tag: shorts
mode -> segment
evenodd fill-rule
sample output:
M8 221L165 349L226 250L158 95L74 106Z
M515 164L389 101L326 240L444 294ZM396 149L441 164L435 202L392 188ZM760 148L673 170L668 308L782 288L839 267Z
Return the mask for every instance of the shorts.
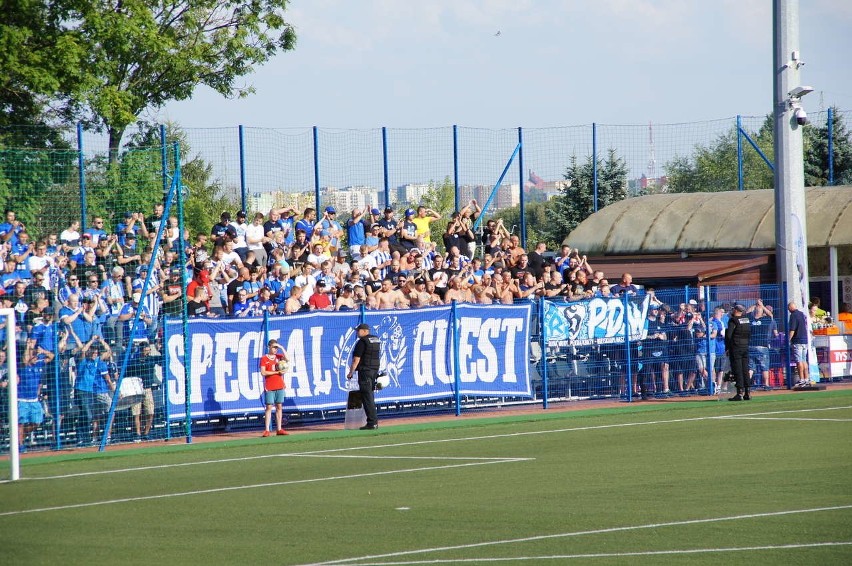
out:
M807 344L791 344L792 361L796 363L807 363L808 359L808 349Z
M715 353L715 359L714 368L716 372L726 372L731 370L730 361L727 355Z
M749 369L756 373L760 373L769 371L769 351L768 347L753 347L749 349Z
M676 375L683 373L690 373L695 371L695 355L687 353L688 354L681 354L670 356L671 359L669 363L672 372Z
M702 373L706 370L707 364L707 354L695 354L695 363L698 373Z
M283 404L285 397L285 389L278 389L280 390L268 391L264 391L264 401L266 405Z
M100 393L95 395L95 399L92 407L93 413L93 419L97 419L103 417L108 414L112 400L112 395L108 393Z
M131 411L133 416L139 416L143 411L145 415L154 415L154 403L152 390L149 388L145 388L142 401L131 406Z
M44 414L41 402L37 401L28 401L18 400L18 424L42 424L44 419Z

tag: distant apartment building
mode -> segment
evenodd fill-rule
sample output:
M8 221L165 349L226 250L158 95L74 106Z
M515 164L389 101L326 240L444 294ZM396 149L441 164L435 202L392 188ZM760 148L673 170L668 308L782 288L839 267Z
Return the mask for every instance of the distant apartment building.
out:
M419 183L419 184L410 183L398 186L395 191L395 201L391 203L391 206L398 205L411 205L416 206L420 205L424 197L430 189L430 184Z
M280 191L273 191L269 192L256 192L249 195L247 206L250 212L261 212L266 215L273 208L281 208L292 207L301 213L306 207L315 207L315 198L314 193L308 191L299 193Z
M363 210L367 208L379 207L379 192L375 187L367 186L350 186L340 189L333 187L328 187L321 189L320 194L321 203L323 208L330 206L334 207L338 212L347 214L356 208Z
M668 179L665 175L655 178L650 178L643 174L640 178L628 181L628 191L630 195L655 194L668 192Z
M492 212L503 209L520 205L519 185L515 183L503 183L498 189L497 193L489 206L489 211ZM465 204L474 198L480 206L484 206L490 196L493 186L487 185L463 185L459 187L459 199L460 203Z

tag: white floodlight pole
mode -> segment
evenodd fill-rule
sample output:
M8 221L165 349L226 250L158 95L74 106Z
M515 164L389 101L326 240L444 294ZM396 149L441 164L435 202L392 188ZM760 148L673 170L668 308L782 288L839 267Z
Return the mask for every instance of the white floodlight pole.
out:
M773 0L773 69L774 77L773 100L775 133L774 156L775 160L774 177L775 191L776 257L778 280L786 292L787 301L794 301L802 310L806 310L809 297L808 283L807 214L804 185L803 145L802 128L806 119L801 104L801 97L814 89L801 86L799 69L803 64L799 49L799 0Z

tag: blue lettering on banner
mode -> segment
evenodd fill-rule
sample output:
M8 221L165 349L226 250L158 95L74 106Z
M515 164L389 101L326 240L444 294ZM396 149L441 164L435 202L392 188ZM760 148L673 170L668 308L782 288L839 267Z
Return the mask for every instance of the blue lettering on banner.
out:
M263 379L259 372L258 359L266 352L263 318L223 320L195 319L187 323L190 360L190 412L194 418L262 412ZM448 398L455 394L455 381L451 307L440 306L414 310L386 311L366 311L364 320L381 340L381 367L389 374L391 385L375 394L378 403ZM348 393L346 377L357 336L354 327L361 322L358 312L322 312L269 318L268 338L278 340L285 348L291 360L291 372L285 375L286 393L285 410L345 409ZM460 395L531 396L528 370L529 328L531 305L463 305L456 306L459 352L458 378ZM184 340L182 322L169 320L166 324L168 362L165 371L171 419L180 419L185 417Z
M622 298L594 298L571 302L559 301L545 301L544 306L544 322L547 340L568 342L573 345L583 345L625 343L625 304ZM647 314L649 306L649 296L639 298L629 298L627 302L627 323L630 329L630 341L644 339L647 332Z

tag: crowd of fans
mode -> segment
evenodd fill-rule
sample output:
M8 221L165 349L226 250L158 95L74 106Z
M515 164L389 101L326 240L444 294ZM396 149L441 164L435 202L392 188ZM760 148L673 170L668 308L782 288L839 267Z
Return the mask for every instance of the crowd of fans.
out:
M461 302L480 304L509 304L543 297L573 300L641 293L628 273L611 285L603 272L595 269L581 252L564 244L556 254L539 242L528 252L499 219L489 219L477 234L473 225L482 211L474 199L452 214L440 235L430 229L442 215L424 206L398 212L392 208L353 209L344 222L333 208L297 210L287 207L254 214L224 212L208 233L181 234L176 217L164 218L162 204L155 205L150 215L127 211L116 225L108 228L98 215L83 229L76 220L60 233L32 235L9 209L0 228L0 305L16 310L19 345L26 345L36 361L42 353L58 351L83 360L93 354L106 365L90 371L115 379L109 364L129 345L138 358L147 343L159 351L163 316L180 316L185 294L190 317L243 317L290 314L317 310L402 309ZM712 347L711 357L724 358L723 311L709 314L695 300L671 307L657 300L652 291L646 357L665 347L665 356L687 361L644 365L657 376L664 376L666 394L670 375L676 378L678 391L689 391L707 379L721 381L721 372L701 361ZM96 405L104 387L98 378L75 385L88 408ZM772 309L761 302L752 307L754 319L772 318ZM95 431L104 411L89 412ZM161 245L155 249L155 236L162 225ZM41 364L64 363L43 357ZM182 237L186 256L178 256ZM137 433L146 432L137 419ZM755 371L765 371L759 359Z

